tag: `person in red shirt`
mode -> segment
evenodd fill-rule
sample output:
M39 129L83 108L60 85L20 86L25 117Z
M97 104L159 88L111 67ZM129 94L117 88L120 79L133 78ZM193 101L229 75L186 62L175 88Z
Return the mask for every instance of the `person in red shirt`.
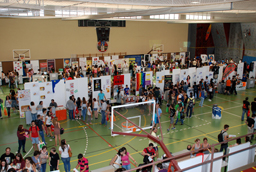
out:
M76 167L76 169L78 169L80 165L80 172L89 172L89 168L88 161L84 156L83 158L83 154L79 154L78 157L78 163Z
M37 145L38 145L40 141L39 134L39 130L38 126L35 125L35 121L32 121L31 123L31 127L29 128L30 134L30 139L31 139L34 150L35 152L37 149Z
M149 147L145 148L142 153L142 154L144 157L144 161L145 163L152 162L154 157L156 157L156 153L153 147L154 147L153 143L151 143L150 142Z

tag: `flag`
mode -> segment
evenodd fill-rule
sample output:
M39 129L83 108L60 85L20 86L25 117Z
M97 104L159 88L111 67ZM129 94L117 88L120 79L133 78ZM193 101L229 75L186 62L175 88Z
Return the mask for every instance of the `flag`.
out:
M58 83L60 80L52 80L52 90L54 94L55 92L55 87Z
M211 31L211 24L210 24L207 30L205 40L207 41L210 35Z
M137 73L136 78L137 76L137 86L136 91L140 91L139 90L141 84L144 89L145 85L145 73Z
M233 63L232 63L228 65L227 66L225 69L225 71L224 71L222 80L225 80L227 76L228 77L236 68L236 65Z
M123 85L124 83L124 75L118 75L114 76L114 85Z

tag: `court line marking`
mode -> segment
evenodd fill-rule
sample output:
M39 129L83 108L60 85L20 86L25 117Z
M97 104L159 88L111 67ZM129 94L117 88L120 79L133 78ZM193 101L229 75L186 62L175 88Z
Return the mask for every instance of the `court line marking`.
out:
M85 129L85 127L83 127L83 129L85 133L86 139L86 143L85 150L83 155L85 155L86 152L88 147L88 137L87 133ZM82 125L78 119L77 122L80 126Z
M229 112L227 112L223 110L222 112L235 116L241 118L241 116L236 115ZM213 108L211 106L205 105L206 107ZM239 107L240 107L240 106L239 105Z
M219 99L226 100L227 101L236 103L241 105L242 107L242 103L238 103L238 102L226 99L220 97L216 95L215 97ZM241 100L240 98L239 100Z

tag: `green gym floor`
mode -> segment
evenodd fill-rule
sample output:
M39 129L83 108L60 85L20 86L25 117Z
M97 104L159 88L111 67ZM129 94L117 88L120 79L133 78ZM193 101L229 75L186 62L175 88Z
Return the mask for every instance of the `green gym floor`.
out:
M230 126L228 133L237 136L247 134L247 129L245 122L241 122L242 106L242 102L245 97L249 97L250 103L256 96L256 92L255 88L244 91L238 91L238 95L226 95L216 94L211 102L205 100L203 108L198 107L198 100L196 104L193 117L184 121L184 125L177 125L175 130L171 130L168 134L166 130L169 125L169 120L168 115L165 111L166 103L165 101L162 106L163 114L161 119L164 138L164 142L169 150L174 153L186 149L188 144L193 144L196 138L200 138L202 143L203 137L207 137L210 144L216 143L218 134L226 123ZM73 154L71 161L71 168L73 169L77 164L77 155L80 153L85 154L85 156L89 161L89 166L90 170L97 169L108 165L111 160L116 154L118 149L124 146L135 159L138 163L142 163L143 158L141 154L142 150L147 147L149 142L148 139L138 137L124 136L110 137L109 122L107 127L99 125L101 116L98 120L93 120L93 124L88 127L84 128L86 125L81 121L61 121L61 127L65 128L65 133L60 137L65 140L71 147ZM11 118L4 117L0 122L1 139L0 140L0 154L4 153L6 147L11 147L13 153L17 152L18 146L16 132L19 124L23 124L27 129L30 127L25 125L25 119L20 119L18 114L11 113ZM212 104L217 104L223 108L222 113L222 119L218 120L212 120ZM23 156L33 156L33 151L31 141L27 138L26 147L27 154L23 154ZM9 88L3 86L4 95L0 91L0 96L4 101L6 95L9 94ZM48 136L46 139L48 150L54 146L54 140L50 142ZM135 112L128 109L122 112L129 114ZM60 166L61 171L64 171L63 163L61 161ZM164 152L160 149L159 155L161 156ZM137 110L138 115L141 113ZM158 135L160 135L160 131L158 131ZM47 171L49 171L49 167L47 167ZM134 166L132 163L132 169Z

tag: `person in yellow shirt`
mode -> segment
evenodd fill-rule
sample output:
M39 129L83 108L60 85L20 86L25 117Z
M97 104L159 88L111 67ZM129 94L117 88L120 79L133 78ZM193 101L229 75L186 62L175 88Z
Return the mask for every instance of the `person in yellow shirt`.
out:
M148 140L150 141L148 142L153 144L153 149L154 149L156 153L156 157L158 158L159 157L158 144L157 143L152 141L153 140ZM157 127L154 127L152 131L151 135L157 138L158 140L159 138L159 136L158 138L156 134L157 132Z

